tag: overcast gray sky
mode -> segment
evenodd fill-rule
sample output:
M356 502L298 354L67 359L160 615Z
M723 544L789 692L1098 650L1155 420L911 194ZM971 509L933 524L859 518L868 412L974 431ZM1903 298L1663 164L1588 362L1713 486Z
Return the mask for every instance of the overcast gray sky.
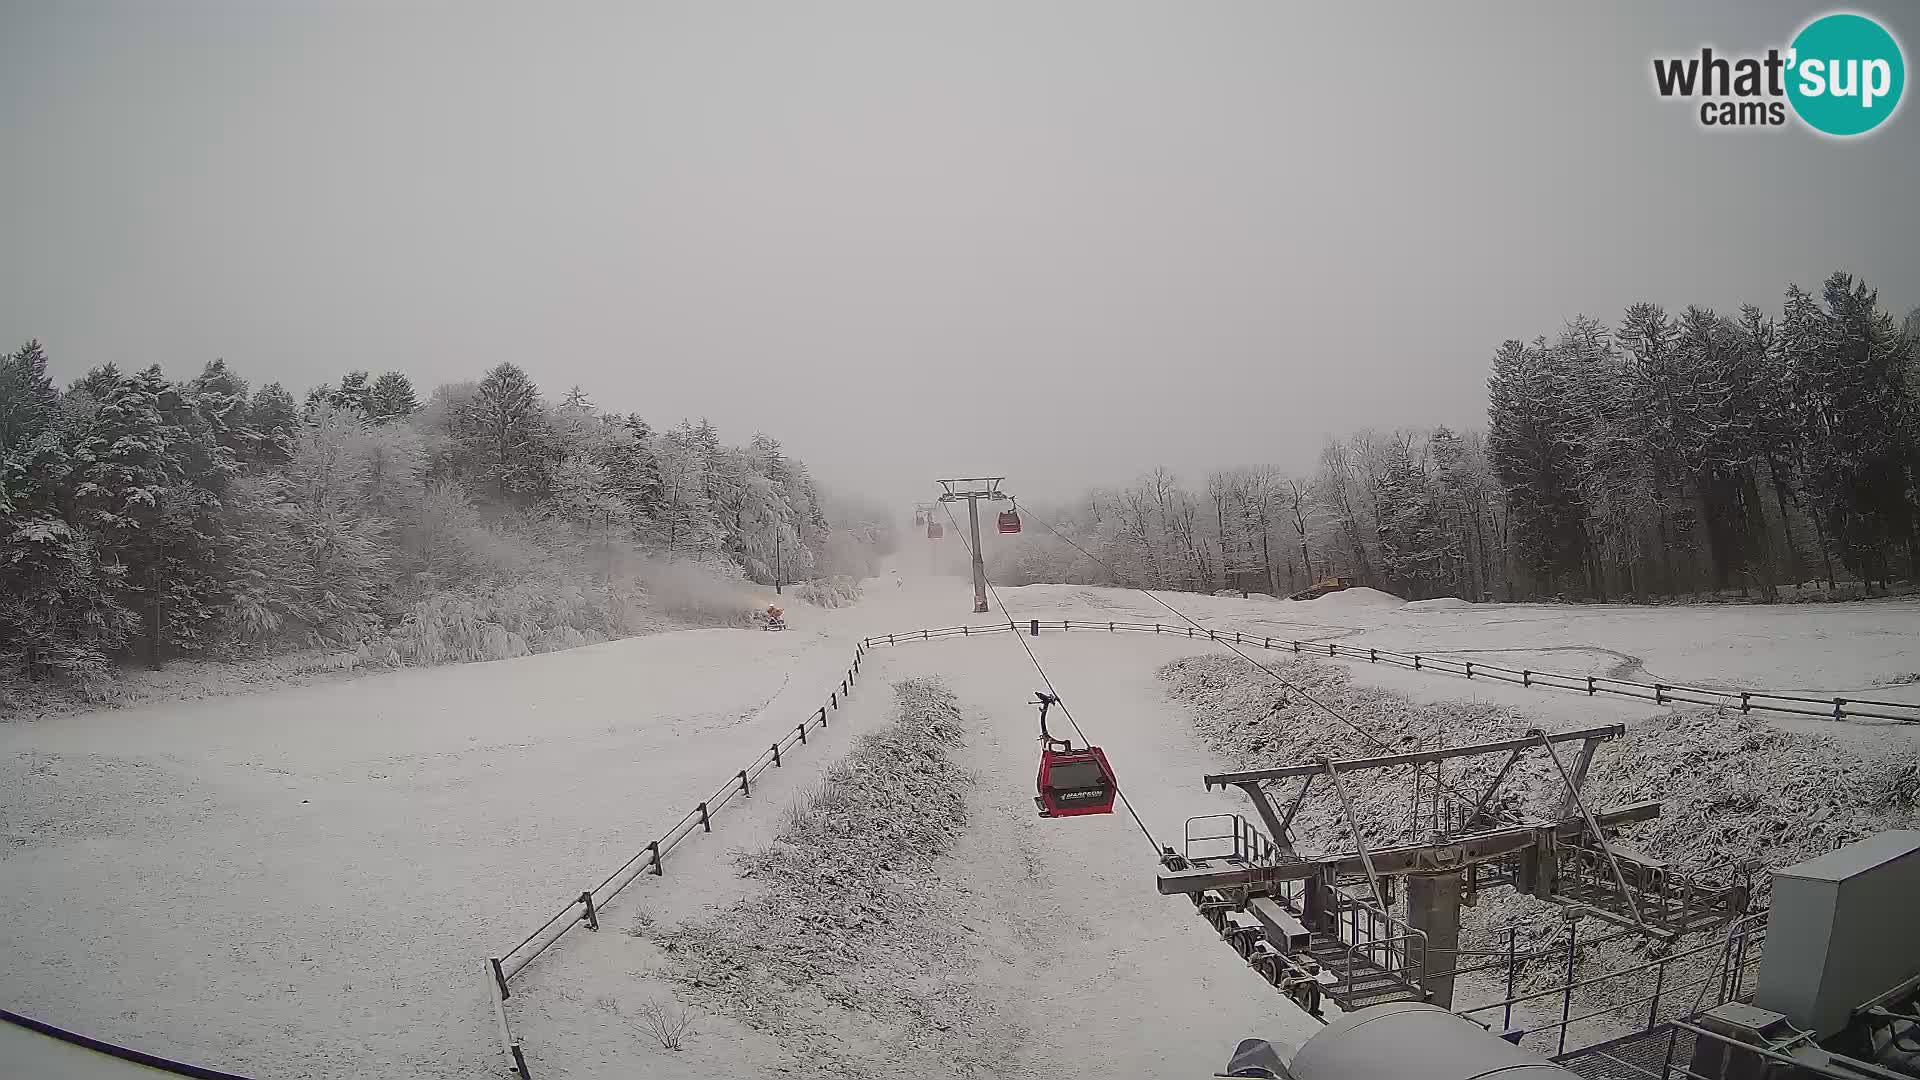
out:
M63 380L105 360L190 376L209 357L299 390L353 368L405 370L423 390L513 359L554 395L579 382L604 406L641 412L660 426L705 413L734 441L765 428L839 487L908 497L936 475L1006 473L1015 492L1063 492L1167 463L1197 485L1208 467L1261 460L1305 467L1324 434L1365 426L1483 423L1486 361L1501 339L1549 333L1581 309L1613 322L1628 301L1775 306L1788 280L1811 286L1836 267L1862 273L1897 312L1920 303L1920 118L1912 104L1866 141L1825 141L1798 128L1716 134L1650 90L1650 56L1780 45L1821 5L1018 3L202 3L0 2L0 341L45 340ZM1914 66L1920 7L1866 3L1903 41Z

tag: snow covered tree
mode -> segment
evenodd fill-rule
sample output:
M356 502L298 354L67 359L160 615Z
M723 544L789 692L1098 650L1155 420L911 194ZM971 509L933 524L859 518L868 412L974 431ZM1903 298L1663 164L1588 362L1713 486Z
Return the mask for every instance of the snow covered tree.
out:
M397 372L385 372L372 383L367 396L367 415L378 424L409 418L419 407L413 387L407 375Z
M292 395L279 382L272 382L261 387L254 395L249 411L249 424L261 439L256 456L268 465L284 465L290 457L293 437L300 422L300 411Z
M478 482L490 488L500 498L535 495L545 487L550 460L549 427L537 387L520 367L505 361L489 371L477 387L460 420L456 436L466 449Z
M1535 581L1556 589L1584 566L1585 550L1576 455L1583 428L1573 400L1571 374L1542 338L1528 344L1509 339L1496 352L1489 384L1489 425L1486 450L1494 472L1508 493L1515 551Z

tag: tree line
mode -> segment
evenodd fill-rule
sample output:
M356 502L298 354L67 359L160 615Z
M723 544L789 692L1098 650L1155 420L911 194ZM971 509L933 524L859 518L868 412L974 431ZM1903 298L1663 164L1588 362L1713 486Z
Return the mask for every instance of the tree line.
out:
M1347 577L1412 598L1658 600L1737 592L1771 601L1783 586L1823 580L1830 595L1843 579L1869 594L1920 570L1920 309L1898 322L1865 283L1836 272L1816 296L1790 286L1777 318L1750 304L1729 318L1697 305L1674 315L1655 303L1634 303L1613 326L1577 315L1555 337L1505 341L1493 354L1485 433L1440 427L1329 438L1311 472L1256 465L1213 472L1202 491L1189 491L1162 468L1128 488L1093 490L1073 504L1047 507L1055 525L1101 560L1086 559L1039 529L995 551L997 580L1114 584L1198 591L1245 590L1287 595L1325 577Z
M603 411L577 386L552 403L520 367L502 362L476 382L443 385L421 400L405 374L352 372L297 399L278 382L254 389L221 359L186 381L169 380L158 365L130 373L102 364L61 390L53 384L44 347L31 341L0 361L0 660L35 676L92 677L129 655L157 664L168 657L285 644L356 650L377 662L404 663L518 654L620 636L638 627L645 564L684 559L762 583L866 571L889 539L883 513L832 503L777 439L758 433L744 446L727 446L705 419L657 432L639 415Z

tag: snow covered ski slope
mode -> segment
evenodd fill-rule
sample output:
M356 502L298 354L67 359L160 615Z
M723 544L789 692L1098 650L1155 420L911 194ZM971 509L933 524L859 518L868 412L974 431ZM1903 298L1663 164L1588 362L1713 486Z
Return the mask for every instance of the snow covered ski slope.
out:
M861 636L1006 617L970 615L970 586L954 579L911 579L899 589L879 582L851 609L787 605L789 632L705 631L669 634L490 664L409 671L255 695L0 726L0 947L7 957L0 1006L152 1052L264 1078L496 1075L501 1063L476 963L519 940L564 901L595 882L817 704ZM1035 670L1012 634L870 653L862 688L820 744L792 757L678 853L667 875L640 881L603 915L600 934L573 933L514 982L514 1015L539 1077L696 1076L785 1069L799 1076L828 1058L933 1069L930 1058L890 1058L904 1043L828 1003L813 1020L703 1013L683 1051L664 1051L641 1031L650 1005L685 990L649 928L703 918L755 893L732 854L776 840L795 805L860 736L891 723L890 683L919 675L943 677L966 720L957 759L976 776L965 828L931 884L958 913L929 930L958 961L941 986L978 1004L946 1048L993 1045L1008 1077L1075 1072L1186 1077L1216 1065L1241 1036L1300 1037L1309 1023L1239 963L1184 903L1155 896L1149 844L1127 815L1042 822L1032 814ZM1641 671L1659 678L1920 699L1920 606L1911 601L1762 608L1447 607L1355 603L1337 594L1308 603L1172 595L1167 599L1205 625L1536 661L1553 670ZM1154 839L1174 844L1186 817L1241 807L1198 783L1213 762L1152 672L1206 645L1164 637L1054 634L1028 639L1091 739L1102 743ZM1354 677L1433 699L1496 700L1554 723L1636 719L1652 709L1358 665ZM1014 618L1171 618L1139 592L1062 586L1001 590ZM1910 752L1916 731L1856 730Z

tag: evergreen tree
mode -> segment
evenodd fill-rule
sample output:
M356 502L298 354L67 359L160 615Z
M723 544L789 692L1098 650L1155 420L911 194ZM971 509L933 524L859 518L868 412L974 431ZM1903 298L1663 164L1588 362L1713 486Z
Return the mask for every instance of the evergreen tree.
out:
M522 369L505 361L489 371L479 384L462 418L458 435L475 465L476 479L502 498L540 493L546 485L550 451L547 438L549 429L538 389Z
M222 358L207 363L200 375L180 390L199 414L197 426L205 429L206 434L224 450L234 466L243 465L265 454L264 437L253 424L247 383L232 372Z
M386 372L373 382L367 396L367 415L378 424L409 418L419 407L412 384L406 375L396 372Z
M1509 493L1516 552L1537 581L1554 585L1579 569L1584 561L1584 539L1575 454L1582 430L1573 396L1573 379L1542 338L1529 345L1510 339L1496 352L1489 384L1488 458L1495 474Z
M258 457L268 465L283 465L289 460L294 435L300 423L300 412L292 395L278 381L264 385L254 396L249 411L249 424L260 437Z
M342 378L339 386L329 392L327 400L332 407L338 410L357 412L363 415L371 415L371 396L370 373L364 370L357 370L349 373Z
M0 354L0 513L11 512L16 504L26 503L26 488L45 466L39 460L50 448L42 444L42 438L51 426L59 398L47 373L48 359L39 341L29 341L13 354Z

